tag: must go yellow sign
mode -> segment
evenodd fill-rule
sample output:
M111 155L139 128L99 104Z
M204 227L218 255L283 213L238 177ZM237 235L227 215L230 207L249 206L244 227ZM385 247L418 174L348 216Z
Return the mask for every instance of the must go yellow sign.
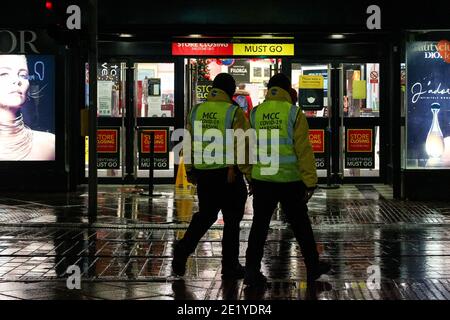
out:
M233 46L233 55L250 56L260 55L275 56L294 56L294 44L254 44L234 43Z

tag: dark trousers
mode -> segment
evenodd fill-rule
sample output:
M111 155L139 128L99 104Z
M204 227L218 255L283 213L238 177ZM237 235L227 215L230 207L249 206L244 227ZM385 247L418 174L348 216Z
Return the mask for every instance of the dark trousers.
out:
M303 182L276 183L253 180L253 209L254 213L253 220L248 242L248 247L246 253L246 269L250 272L258 272L261 266L261 262L270 222L273 213L279 201L280 202L284 213L300 246L307 268L315 266L318 262L318 253L309 217L307 213L308 209L306 204L303 199L306 187Z
M222 211L224 223L222 242L222 266L233 268L239 261L239 245L240 223L243 217L247 195L247 189L242 174L236 169L236 182L231 184L227 182L227 167L226 169L208 170L196 170L195 174L197 178L197 191L199 202L199 211L193 215L191 222L183 238L179 244L184 249L187 254L193 253L199 241L217 219L219 211Z

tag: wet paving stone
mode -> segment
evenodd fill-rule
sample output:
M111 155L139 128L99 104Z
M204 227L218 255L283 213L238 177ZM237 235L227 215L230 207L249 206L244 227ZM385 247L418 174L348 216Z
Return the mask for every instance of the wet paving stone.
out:
M181 279L171 276L171 265L174 243L183 236L193 213L198 209L197 199L190 193L175 193L171 186L158 186L157 190L164 195L152 201L133 192L124 192L120 186L99 186L99 208L97 221L92 222L87 215L87 195L85 190L66 195L12 194L0 194L0 300L19 299L71 299L202 300L289 299L299 300L450 300L450 202L413 202L392 200L392 189L383 185L347 185L335 190L318 189L308 205L319 253L332 264L333 270L314 285L306 285L306 272L300 249L286 222L282 210L277 210L273 215L262 261L262 271L269 278L270 287L266 290L247 290L241 280L231 281L221 280L221 241L223 233L223 221L220 214L218 220L202 239L193 255L188 259L185 278ZM243 265L252 216L252 206L249 198L241 228L240 260ZM73 265L80 267L82 290L69 290L66 285L67 268ZM380 269L380 287L370 288L368 268L374 266Z

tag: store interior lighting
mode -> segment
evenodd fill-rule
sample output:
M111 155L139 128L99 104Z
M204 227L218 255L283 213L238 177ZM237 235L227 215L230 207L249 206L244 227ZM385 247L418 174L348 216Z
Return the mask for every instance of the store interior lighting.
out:
M345 37L345 35L341 34L333 34L329 37L332 39L344 39Z

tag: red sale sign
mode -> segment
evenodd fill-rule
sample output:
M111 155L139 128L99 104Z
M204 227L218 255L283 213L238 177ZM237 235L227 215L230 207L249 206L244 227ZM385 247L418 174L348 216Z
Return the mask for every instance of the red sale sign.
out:
M141 132L141 153L150 153L150 132L153 131L154 133L154 153L166 153L167 151L167 131L163 130L146 130Z
M347 152L357 152L368 153L372 152L373 136L372 129L347 129Z
M97 152L100 153L115 153L117 152L118 142L117 138L118 136L118 130L102 129L98 129L97 132Z
M309 139L314 153L323 153L325 148L324 134L324 130L322 129L318 130L314 129L310 129L312 130L309 130Z
M233 56L233 44L229 43L189 43L173 42L172 45L172 55L184 55L207 56Z

